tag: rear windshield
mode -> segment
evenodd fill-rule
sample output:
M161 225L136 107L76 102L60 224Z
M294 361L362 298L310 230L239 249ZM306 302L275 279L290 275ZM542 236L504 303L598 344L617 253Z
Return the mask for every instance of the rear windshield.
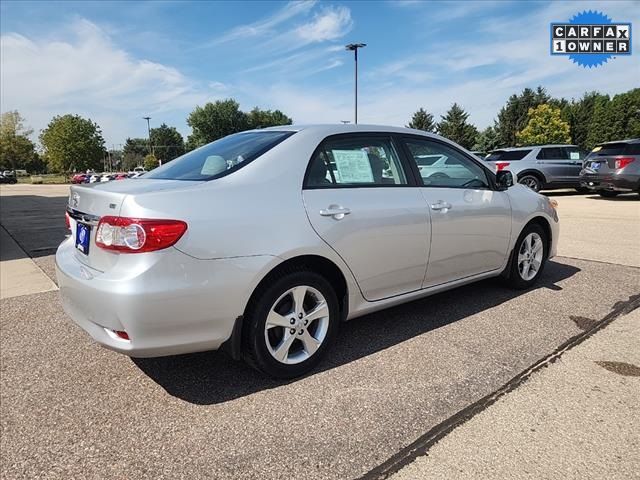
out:
M596 146L589 155L589 157L600 156L632 155L640 155L640 143L625 143L621 142L619 143L612 143L600 145Z
M513 150L509 151L495 151L490 153L485 159L487 161L513 161L520 160L532 151L530 150Z
M221 177L241 168L254 159L260 156L294 133L290 131L264 131L239 133L222 138L188 153L145 174L144 179L198 180L209 180Z

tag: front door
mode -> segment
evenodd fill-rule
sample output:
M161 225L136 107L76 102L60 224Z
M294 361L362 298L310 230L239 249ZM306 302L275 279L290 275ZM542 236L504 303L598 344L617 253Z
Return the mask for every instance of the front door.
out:
M548 183L566 183L572 181L572 170L576 167L575 160L570 160L566 147L543 147L538 154L536 160L536 164L540 166L545 176Z
M511 208L507 193L493 190L488 179L489 172L476 161L461 151L441 141L416 137L404 137L405 149L409 157L417 160L420 156L438 154L447 158L443 163L457 168L420 170L423 186L421 190L426 204L431 211L431 223L432 227L430 256L423 286L429 287L502 268L506 260L511 232Z
M339 254L351 270L365 299L373 301L421 289L426 269L430 236L429 212L418 186L412 184L410 173L402 163L390 136L345 134L333 136L325 140L316 151L307 170L303 194L304 202L310 222L320 237Z

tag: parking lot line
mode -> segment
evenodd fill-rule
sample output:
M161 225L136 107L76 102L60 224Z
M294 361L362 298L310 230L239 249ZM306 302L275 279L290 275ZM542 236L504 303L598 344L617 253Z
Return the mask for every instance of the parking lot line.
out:
M0 299L49 291L58 289L53 282L20 247L7 232L4 227L0 227Z

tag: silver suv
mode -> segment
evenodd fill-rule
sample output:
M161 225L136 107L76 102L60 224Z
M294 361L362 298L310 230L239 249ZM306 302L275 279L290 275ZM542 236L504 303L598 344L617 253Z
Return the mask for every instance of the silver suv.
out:
M543 145L537 146L516 147L494 150L488 154L484 161L495 163L496 171L508 170L517 175L518 182L527 186L535 191L562 188L574 188L580 192L587 190L580 186L580 174L586 153L574 145Z

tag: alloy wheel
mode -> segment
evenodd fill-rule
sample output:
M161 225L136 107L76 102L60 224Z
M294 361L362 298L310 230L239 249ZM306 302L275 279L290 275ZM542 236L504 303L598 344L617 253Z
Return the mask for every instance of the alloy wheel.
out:
M518 254L518 271L522 279L526 281L532 280L538 273L541 267L544 253L543 242L541 237L537 232L532 232L527 235L521 244Z
M313 356L322 344L327 335L330 320L329 309L326 299L318 290L312 287L302 285L291 288L279 297L270 309L265 323L264 334L267 349L274 359L283 364L295 364L303 362Z
M525 176L520 182L520 183L537 192L540 190L540 184L538 180L534 177L530 176Z

